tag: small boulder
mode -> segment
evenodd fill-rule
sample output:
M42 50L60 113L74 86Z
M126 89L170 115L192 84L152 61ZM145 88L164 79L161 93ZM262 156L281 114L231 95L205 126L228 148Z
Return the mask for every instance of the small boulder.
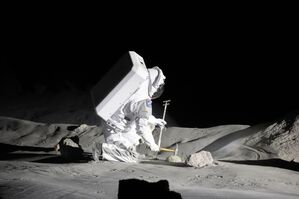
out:
M193 167L198 168L210 165L214 164L213 163L213 159L211 153L207 151L203 151L193 154L191 154L186 160L186 164Z
M166 158L168 159L165 159L169 162L177 163L181 163L182 161L182 160L179 156L173 155L170 156Z
M83 156L83 152L84 152L82 148L79 144L79 138L78 136L74 136L72 137L65 137L61 139L59 143L56 147L56 150L59 150L61 154L61 155L65 160L70 162L79 161Z

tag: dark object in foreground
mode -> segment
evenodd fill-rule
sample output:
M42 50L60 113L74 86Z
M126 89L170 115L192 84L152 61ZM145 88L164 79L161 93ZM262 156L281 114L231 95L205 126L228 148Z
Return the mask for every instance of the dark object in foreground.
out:
M59 143L56 147L56 150L59 150L61 154L62 158L69 162L77 162L83 158L83 150L79 143L79 138L78 136L75 136L71 137L65 137L61 139Z
M143 180L135 179L125 179L119 181L118 198L119 199L125 199L129 198L132 199L147 198L156 199L160 198L167 199L182 199L181 194L169 190L169 184L167 180L161 180L157 182L148 182Z

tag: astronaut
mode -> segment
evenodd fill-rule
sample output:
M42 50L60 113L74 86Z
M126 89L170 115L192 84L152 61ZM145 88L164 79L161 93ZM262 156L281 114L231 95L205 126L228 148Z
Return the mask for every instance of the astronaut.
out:
M104 160L126 162L138 162L140 155L136 150L136 146L141 143L145 143L149 147L151 151L159 152L159 146L156 144L152 134L153 129L157 125L163 127L167 123L162 119L155 118L152 114L152 100L160 97L163 92L166 77L158 66L148 69L148 78L143 82L138 90L114 113L110 119L103 123L103 131L105 139L105 143L95 143L93 147L93 157L95 161Z

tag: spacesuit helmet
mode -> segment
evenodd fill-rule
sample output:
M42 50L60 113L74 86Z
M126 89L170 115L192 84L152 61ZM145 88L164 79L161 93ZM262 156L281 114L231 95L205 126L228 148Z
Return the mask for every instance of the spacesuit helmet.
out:
M149 96L153 99L155 99L161 96L164 91L165 80L166 78L163 73L161 69L159 67L155 66L155 67L148 69L150 83L149 86Z

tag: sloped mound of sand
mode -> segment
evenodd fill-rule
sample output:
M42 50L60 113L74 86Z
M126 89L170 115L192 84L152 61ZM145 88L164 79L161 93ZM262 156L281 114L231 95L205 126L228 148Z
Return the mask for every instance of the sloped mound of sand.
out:
M298 127L299 119L298 114L293 113L278 121L271 124L263 124L257 125L238 131L231 133L221 137L205 147L203 150L210 151L215 159L230 160L257 160L278 158L284 160L288 161L292 161L299 162L299 131Z
M162 138L161 145L166 148L175 148L176 144L178 144L178 155L184 160L190 155L194 153L198 152L202 150L209 145L221 138L249 127L248 125L224 125L208 128L191 128L171 127L166 130L163 134ZM162 153L159 157L166 158L170 154L168 153ZM158 140L159 133L155 132L155 139Z
M47 147L55 147L63 137L75 136L75 135L79 136L80 144L85 151L91 151L92 143L95 141L103 141L104 139L102 133L101 127L95 126L84 125L62 124L49 124L39 123L23 120L12 118L0 117L0 143L21 146Z
M184 161L189 155L203 150L211 152L214 159L219 160L255 160L275 158L279 158L288 161L294 161L298 162L299 158L299 118L296 114L292 114L272 124L262 124L253 126L243 125L225 125L208 128L190 128L170 127L163 133L161 146L168 148L175 148L175 145L178 144L178 154ZM91 147L94 141L98 141L103 142L104 138L102 133L101 126L78 125L64 124L46 124L4 117L0 117L0 143L22 146L55 147L61 139L66 136L79 136L81 145L84 151L91 152ZM158 155L158 158L165 159L172 154L165 152ZM153 133L157 141L159 135L158 130Z
M270 125L263 131L261 131L247 138L244 143L245 146L249 146L254 149L264 154L272 154L283 160L299 162L299 115L293 113L289 115L285 118L278 121Z

